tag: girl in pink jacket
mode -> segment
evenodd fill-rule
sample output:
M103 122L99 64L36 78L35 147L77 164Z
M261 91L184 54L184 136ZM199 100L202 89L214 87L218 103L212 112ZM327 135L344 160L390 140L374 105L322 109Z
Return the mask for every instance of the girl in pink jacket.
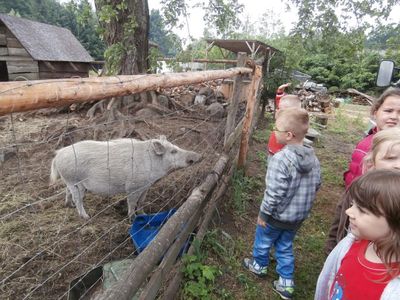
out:
M372 140L375 133L389 128L399 126L400 122L400 88L387 88L373 105L371 111L371 115L377 126L371 130L367 136L358 143L352 154L351 161L349 165L349 170L344 173L344 178L346 189L347 190L353 180L362 175L364 158L371 148ZM348 224L348 219L345 212L350 206L349 202L342 199L337 205L334 219L329 231L325 249L326 254L329 254L339 241L346 235Z
M363 159L368 152L370 150L373 136L377 132L392 127L398 126L400 119L400 88L387 88L384 92L378 99L372 107L371 111L371 115L377 126L371 130L367 136L358 143L352 154L351 161L349 165L349 170L344 173L344 178L346 189L347 189L353 180L362 175L362 163Z

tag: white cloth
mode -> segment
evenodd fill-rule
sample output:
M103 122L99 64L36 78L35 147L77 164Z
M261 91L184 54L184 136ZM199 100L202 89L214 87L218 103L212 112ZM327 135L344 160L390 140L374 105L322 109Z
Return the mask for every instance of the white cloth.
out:
M346 254L349 250L351 246L356 239L354 235L350 232L344 239L340 241L336 247L334 248L327 258L318 279L315 293L314 300L330 300L329 297L330 290L340 266L342 260ZM400 277L396 277L389 282L385 288L381 296L380 300L400 300Z

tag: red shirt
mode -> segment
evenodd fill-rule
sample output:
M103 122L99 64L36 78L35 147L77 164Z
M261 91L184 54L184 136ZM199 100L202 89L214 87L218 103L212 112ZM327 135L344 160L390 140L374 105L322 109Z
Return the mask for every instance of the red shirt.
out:
M270 137L268 142L268 146L267 146L269 154L273 155L280 151L285 145L277 142L275 132L271 132Z
M276 137L274 132L273 131L270 135L270 136L267 147L269 154L273 155L280 151L285 145L281 144L277 142ZM279 109L280 99L285 95L284 90L285 89L280 89L278 88L276 92L275 103L276 110L277 109Z
M374 263L366 260L365 255L369 242L366 240L362 240L354 243L353 244L343 259L341 265L335 277L335 280L331 287L330 300L355 300L359 299L366 300L379 300L384 289L390 279L386 273L386 269L383 263Z

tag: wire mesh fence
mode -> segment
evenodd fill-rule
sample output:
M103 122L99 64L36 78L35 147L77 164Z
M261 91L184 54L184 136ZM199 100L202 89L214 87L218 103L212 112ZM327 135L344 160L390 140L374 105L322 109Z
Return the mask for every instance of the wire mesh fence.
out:
M1 155L0 168L1 183L0 192L0 247L1 251L0 284L3 298L23 299L64 298L68 295L69 282L79 276L106 262L135 257L135 251L128 233L131 221L126 208L126 192L111 196L86 193L83 202L86 210L91 218L87 220L80 218L75 208L65 207L65 185L61 179L54 185L49 185L50 166L56 150L80 141L93 139L95 135L98 140L112 142L116 128L121 123L121 119L98 123L88 121L80 111L50 114L42 111L37 113L16 113L0 117L0 151ZM143 118L132 115L124 115L123 120L131 135L124 137L140 140L155 139L164 134L171 143L182 148L201 154L203 160L193 165L176 171L155 182L147 182L139 188L149 189L145 201L139 203L138 210L148 213L155 213L173 208L178 208L191 192L204 178L218 158L223 146L225 123L225 118L215 119L196 106L189 109L175 109L167 114L160 114ZM79 173L80 162L74 165ZM151 155L144 158L151 161ZM136 156L133 150L132 157Z

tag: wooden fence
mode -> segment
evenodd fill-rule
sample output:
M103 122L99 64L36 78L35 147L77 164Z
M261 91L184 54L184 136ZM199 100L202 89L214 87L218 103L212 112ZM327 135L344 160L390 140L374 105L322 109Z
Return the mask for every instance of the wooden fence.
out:
M227 70L208 71L154 75L117 76L104 78L69 79L0 83L0 115L42 108L54 107L136 93L187 84L196 83L217 79L228 78L234 78L233 92L231 96L224 141L224 152L206 178L198 187L194 189L191 195L161 229L153 241L136 258L116 284L97 297L99 299L131 299L135 294L141 299L154 299L158 296L167 299L172 299L178 290L182 276L180 271L182 266L181 261L177 257L182 246L197 227L197 233L195 239L202 241L218 201L224 194L234 169L237 165L241 168L245 166L249 139L255 122L261 112L260 103L260 83L262 76L261 66L255 66L251 69L245 67L247 56L241 52L238 57L238 67ZM246 113L242 120L236 120L241 86L244 74L250 74L251 82L247 92L247 102ZM162 296L158 291L164 287ZM189 253L195 251L191 246ZM241 145L239 149L234 145Z

